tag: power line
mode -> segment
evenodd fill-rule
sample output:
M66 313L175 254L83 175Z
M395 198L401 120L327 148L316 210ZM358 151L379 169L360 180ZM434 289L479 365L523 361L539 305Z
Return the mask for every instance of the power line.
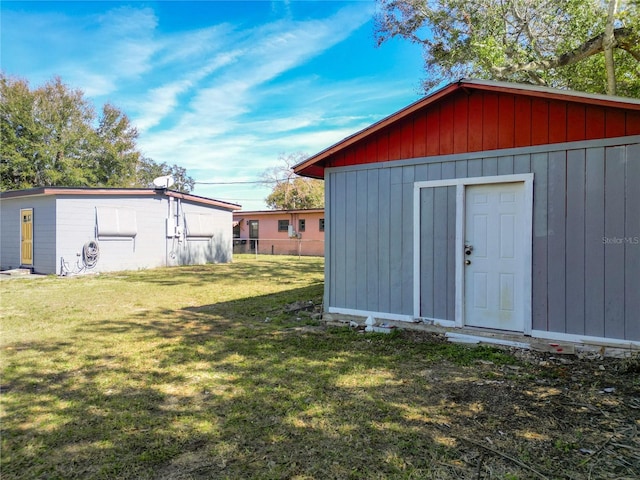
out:
M224 185L247 184L260 184L273 183L277 183L291 180L288 178L281 179L268 180L250 181L241 181L219 182L207 182L195 181L194 184L213 185Z
M248 201L264 201L264 198L235 198L217 197L216 195L216 200L227 201L231 202Z

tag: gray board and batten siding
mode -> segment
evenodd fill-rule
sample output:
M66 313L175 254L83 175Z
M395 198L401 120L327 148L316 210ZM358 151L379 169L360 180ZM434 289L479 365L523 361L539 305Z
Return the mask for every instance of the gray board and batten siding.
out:
M414 254L413 249L414 183L424 181L533 173L532 263L531 268L531 330L634 341L640 341L640 136L622 138L403 160L326 169L326 249L330 252L326 266L325 303L330 310L379 313L389 318L414 319ZM420 190L420 316L455 321L455 256L456 202L455 186L439 186Z

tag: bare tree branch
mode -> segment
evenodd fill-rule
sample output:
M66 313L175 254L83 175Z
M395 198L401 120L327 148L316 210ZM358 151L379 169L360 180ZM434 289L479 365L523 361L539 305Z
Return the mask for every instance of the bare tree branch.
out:
M575 49L560 56L552 59L530 62L522 64L517 64L501 67L492 67L492 72L499 77L503 77L516 72L530 72L538 70L548 70L554 68L566 66L574 64L590 56L604 51L604 44L605 32L584 43ZM614 29L613 34L615 41L613 46L626 50L636 59L640 61L640 46L638 46L637 37L632 29L623 27Z

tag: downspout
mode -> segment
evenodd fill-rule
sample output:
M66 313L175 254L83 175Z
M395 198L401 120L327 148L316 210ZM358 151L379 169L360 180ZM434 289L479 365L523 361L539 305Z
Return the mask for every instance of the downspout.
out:
M169 261L171 251L172 253L174 239L175 229L173 225L173 210L174 198L171 196L169 196L168 212L166 220L165 251L165 266L169 266Z
M175 226L176 224L176 236L178 239L178 246L182 246L182 243L184 239L185 234L186 234L185 230L184 219L184 211L183 211L181 199L177 199L177 206L175 215L176 219Z

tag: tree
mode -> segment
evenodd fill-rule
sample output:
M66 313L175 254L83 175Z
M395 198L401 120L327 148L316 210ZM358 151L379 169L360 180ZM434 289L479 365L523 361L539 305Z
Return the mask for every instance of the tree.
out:
M35 99L26 82L22 80L17 80L10 83L3 75L0 79L0 153L1 157L0 168L0 186L2 190L14 188L18 189L27 188L33 185L36 180L36 154L34 146L39 135L40 127L36 122L33 115Z
M143 157L137 165L136 176L136 184L147 187L152 186L155 178L168 175L172 176L175 182L172 186L171 189L183 192L192 192L196 181L187 174L187 170L183 167L176 165L169 165L166 163L158 163L149 158Z
M309 155L298 152L290 155L280 154L279 159L279 165L266 170L263 174L263 183L272 187L272 191L265 200L268 208L289 210L298 209L324 208L324 182L320 180L301 177L293 173L292 167L305 160Z
M187 174L185 169L176 165L159 164L142 156L137 146L138 132L126 114L111 104L104 105L99 116L81 90L68 87L57 77L32 91L25 79L11 78L0 72L0 189L7 190L46 186L134 187L149 186L155 176L173 174L177 180L174 188L189 191L193 190L194 182Z
M95 157L96 182L104 186L136 185L136 167L142 161L142 157L136 146L136 142L138 135L137 129L131 125L130 121L126 115L111 104L105 104L95 134L97 135L96 150L92 152Z
M92 180L93 171L81 168L81 163L89 159L94 144L95 136L90 127L90 123L95 116L92 106L84 99L81 91L68 89L59 79L55 79L32 93L24 80L10 80L3 75L0 79L1 83L0 111L2 151L2 188L25 188L34 186L65 185L82 185Z
M393 37L402 37L423 46L426 76L423 87L426 92L441 83L467 77L525 82L596 93L615 93L635 97L640 96L640 4L636 1L612 0L605 2L598 0L378 0L379 10L376 16L376 37L379 45Z

